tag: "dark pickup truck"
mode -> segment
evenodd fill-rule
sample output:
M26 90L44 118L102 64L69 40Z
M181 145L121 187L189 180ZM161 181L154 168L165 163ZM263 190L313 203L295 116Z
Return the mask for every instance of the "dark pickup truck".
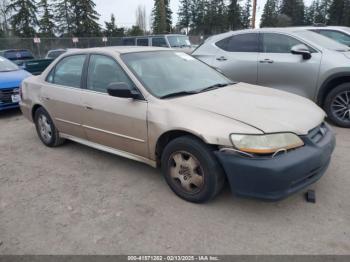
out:
M9 50L4 50L0 51L0 56L4 57L11 61L15 63L21 68L29 72L34 75L38 75L42 73L51 63L54 59L35 59L33 55L29 50L21 49L13 49Z

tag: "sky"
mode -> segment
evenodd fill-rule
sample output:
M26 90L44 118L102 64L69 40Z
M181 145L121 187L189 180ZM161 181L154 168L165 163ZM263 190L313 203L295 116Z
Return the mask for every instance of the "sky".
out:
M97 11L101 14L100 21L101 25L104 26L104 21L109 21L112 13L116 16L116 21L118 26L125 27L130 27L135 24L135 11L138 5L143 5L146 7L147 17L150 17L154 2L154 0L95 0ZM173 12L173 23L176 24L177 20L177 16L179 4L179 0L170 0L171 8ZM259 25L261 16L266 0L257 0L257 26ZM308 5L310 4L312 0L304 0L305 4ZM149 21L147 21L148 27L149 29Z

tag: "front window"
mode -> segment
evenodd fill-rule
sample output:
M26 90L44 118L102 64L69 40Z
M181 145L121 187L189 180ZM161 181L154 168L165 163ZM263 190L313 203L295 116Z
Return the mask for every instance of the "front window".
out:
M99 92L106 93L109 86L114 83L120 83L122 82L127 84L131 89L135 89L133 84L119 64L113 59L109 57L102 55L91 55L89 65L87 81L87 89Z
M7 72L19 70L18 66L12 62L4 58L0 57L0 72Z
M174 48L180 47L191 47L191 43L188 36L167 36L170 46Z
M207 65L188 55L182 52L164 51L156 52L144 52L123 54L121 58L143 84L148 91L155 96L160 98L178 94L180 95L193 94L203 91L205 89L216 86L221 87L228 85L232 82L221 74Z
M266 53L291 53L291 51L292 47L296 45L303 44L303 43L299 41L292 37L286 35L273 33L264 33L262 39L263 52Z

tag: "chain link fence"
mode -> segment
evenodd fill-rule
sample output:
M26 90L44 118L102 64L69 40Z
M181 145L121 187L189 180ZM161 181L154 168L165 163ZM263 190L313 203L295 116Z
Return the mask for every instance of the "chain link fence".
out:
M78 39L78 43L73 43L73 38L40 38L40 43L36 44L33 38L0 38L0 50L13 49L26 49L31 50L35 57L40 58L45 57L48 51L53 49L68 48L87 48L94 47L113 46L117 46L122 44L122 37L108 37L106 42L103 41L103 37L82 37ZM191 44L201 44L203 37L197 36L190 36Z

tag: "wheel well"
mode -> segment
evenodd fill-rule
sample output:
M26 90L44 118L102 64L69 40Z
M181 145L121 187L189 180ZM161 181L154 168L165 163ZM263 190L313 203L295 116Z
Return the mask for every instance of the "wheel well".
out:
M320 91L318 98L318 103L322 108L324 105L324 103L327 96L333 89L341 84L349 82L350 84L350 75L346 76L342 76L336 77L326 82Z
M182 136L192 136L192 137L200 140L203 141L201 138L189 132L180 130L171 130L173 131L169 131L163 134L159 137L157 142L155 151L157 166L159 167L160 165L162 153L163 153L164 149L166 146L168 144L173 140Z
M32 111L32 118L34 122L35 116L35 112L41 107L43 106L37 104L33 106Z

